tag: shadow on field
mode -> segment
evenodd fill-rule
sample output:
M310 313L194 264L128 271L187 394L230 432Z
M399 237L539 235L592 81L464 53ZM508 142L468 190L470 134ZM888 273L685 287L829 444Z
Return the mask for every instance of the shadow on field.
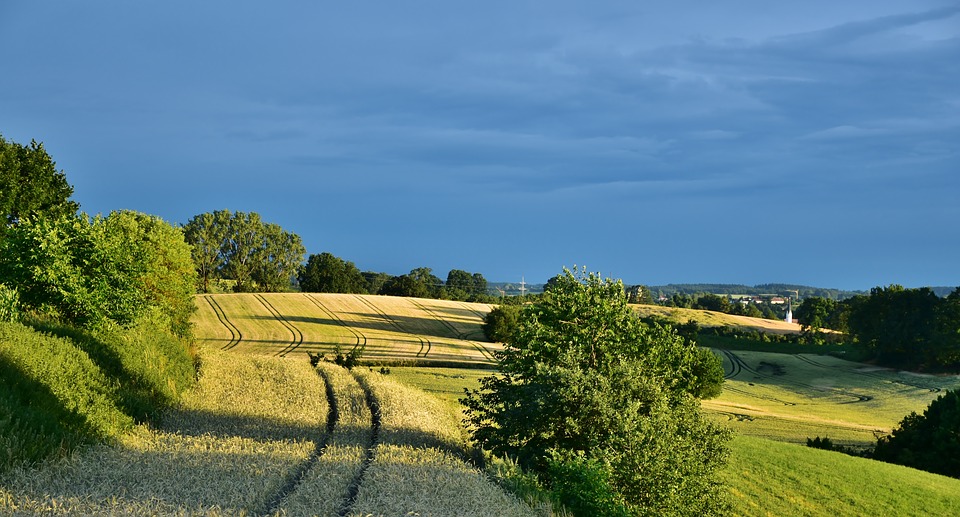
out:
M393 315L387 319L383 315L374 313L342 313L351 316L351 321L345 322L336 319L295 315L281 314L283 319L295 325L301 323L334 326L341 326L359 329L364 329L395 333L404 333L412 335L453 339L471 339L479 341L487 341L479 324L475 326L476 330L470 329L465 332L458 331L447 323L440 319ZM257 315L249 318L260 320L278 320L275 316ZM434 312L446 312L438 309Z
M275 440L317 440L325 433L326 422L322 422L315 428L263 417L234 414L224 414L215 412L198 410L170 409L165 415L161 427L165 431L186 436L211 436L219 438L230 438L234 437L247 438L260 441Z
M5 357L0 347L0 415L5 415L0 421L0 472L16 464L38 462L57 452L68 452L83 443L103 438L92 427L84 415L67 408L59 398L44 384L33 379L30 374Z

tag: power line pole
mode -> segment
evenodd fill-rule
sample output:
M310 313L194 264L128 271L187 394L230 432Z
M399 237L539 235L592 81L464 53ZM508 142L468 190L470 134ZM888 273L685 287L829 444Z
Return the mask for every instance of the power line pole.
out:
M522 276L520 284L520 289L521 294L522 298L524 296L527 289L525 287L525 281L523 276Z

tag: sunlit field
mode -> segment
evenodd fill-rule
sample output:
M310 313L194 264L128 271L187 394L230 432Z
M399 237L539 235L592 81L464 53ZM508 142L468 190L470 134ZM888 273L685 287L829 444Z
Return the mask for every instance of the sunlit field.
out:
M466 440L459 423L459 412L447 402L373 372L346 369L322 362L315 370L305 358L284 358L202 349L202 375L197 389L187 394L182 406L167 413L159 430L140 426L114 444L93 446L69 458L36 467L16 469L0 480L0 514L165 515L534 515L531 509L500 489L466 461Z
M198 310L193 319L198 339L202 344L241 352L283 356L308 353L332 354L338 347L343 354L361 348L364 356L384 362L433 363L444 362L470 364L489 363L500 345L484 342L480 326L490 306L485 304L397 297L341 294L291 293L271 293L267 294L232 294L202 295L197 297Z

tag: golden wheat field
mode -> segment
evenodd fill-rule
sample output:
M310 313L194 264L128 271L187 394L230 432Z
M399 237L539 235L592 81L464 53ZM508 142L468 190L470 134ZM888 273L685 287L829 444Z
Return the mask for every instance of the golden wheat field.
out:
M343 354L355 349L362 350L363 355L383 361L410 362L488 363L500 345L485 342L480 326L491 307L486 304L367 295L302 293L236 294L202 295L197 297L197 311L194 317L195 333L200 343L222 349L248 353L284 356L291 354L332 354L338 348Z
M387 515L481 515L533 516L533 510L503 491L463 459L466 443L459 425L460 410L420 390L396 383L379 373L345 369L325 362L313 367L303 358L279 358L204 348L200 348L201 376L198 387L186 396L181 406L169 411L159 428L140 426L117 443L94 446L63 460L10 472L0 482L0 514L7 515Z

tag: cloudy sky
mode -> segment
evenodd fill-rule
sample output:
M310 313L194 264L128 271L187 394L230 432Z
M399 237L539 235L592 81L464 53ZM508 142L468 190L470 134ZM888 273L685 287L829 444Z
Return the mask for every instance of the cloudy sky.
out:
M488 280L541 282L575 264L630 283L794 283L856 290L894 283L910 286L960 286L960 9L955 0L733 1L435 1L381 2L118 1L48 2L5 0L0 5L0 135L17 142L42 141L75 189L74 199L90 214L133 208L181 224L197 214L220 209L252 211L302 237L309 253L331 252L366 269L398 274L426 265L442 278L452 268L483 273Z

